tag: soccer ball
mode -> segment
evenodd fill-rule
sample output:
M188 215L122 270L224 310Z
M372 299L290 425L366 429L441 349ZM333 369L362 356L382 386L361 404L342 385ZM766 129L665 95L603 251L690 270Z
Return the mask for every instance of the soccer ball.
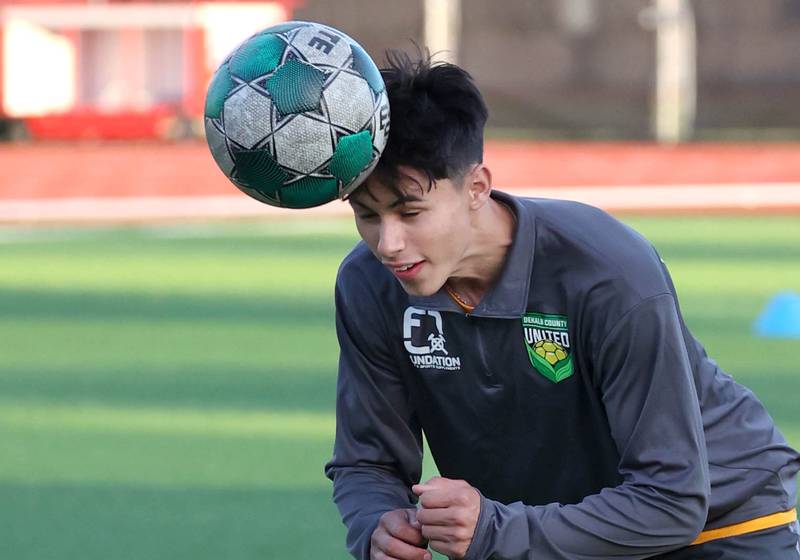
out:
M316 23L296 21L273 26L252 36L239 45L221 64L210 82L205 105L205 126L206 138L214 159L222 171L241 191L266 204L288 208L306 208L321 205L349 194L362 182L375 166L386 144L389 130L389 104L380 72L365 50L351 38L336 29Z

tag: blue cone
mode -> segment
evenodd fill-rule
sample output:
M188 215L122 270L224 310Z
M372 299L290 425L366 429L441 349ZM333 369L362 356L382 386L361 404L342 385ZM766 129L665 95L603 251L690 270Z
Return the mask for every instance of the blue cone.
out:
M784 338L800 338L800 294L790 291L786 291L775 295L768 303L753 325L756 334L761 337Z

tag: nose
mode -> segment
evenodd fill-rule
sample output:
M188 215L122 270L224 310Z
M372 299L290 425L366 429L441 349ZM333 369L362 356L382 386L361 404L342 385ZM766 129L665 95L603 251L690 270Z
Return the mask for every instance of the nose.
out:
M395 220L390 219L386 220L382 220L380 227L377 249L378 254L383 258L389 259L399 254L405 247L405 235L402 224Z

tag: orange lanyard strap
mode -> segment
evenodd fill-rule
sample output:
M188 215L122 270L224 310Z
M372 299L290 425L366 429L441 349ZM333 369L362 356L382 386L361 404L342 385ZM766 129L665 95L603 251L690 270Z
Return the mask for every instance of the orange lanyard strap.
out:
M445 289L451 297L462 309L465 313L469 313L474 312L475 306L469 304L465 301L448 285L444 284Z
M771 514L732 525L722 527L701 532L695 541L690 544L694 545L698 545L706 542L723 538L746 534L791 523L797 520L797 511L793 509L792 510Z

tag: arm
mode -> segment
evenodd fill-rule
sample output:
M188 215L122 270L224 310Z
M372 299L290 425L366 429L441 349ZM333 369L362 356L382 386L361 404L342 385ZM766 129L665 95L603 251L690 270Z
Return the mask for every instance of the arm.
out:
M706 450L698 401L673 296L665 293L644 300L626 313L606 335L595 357L596 374L612 433L620 453L619 469L624 478L622 485L604 490L573 505L549 504L529 507L520 503L504 505L481 496L480 513L470 546L465 557L470 560L496 559L577 560L606 558L641 559L688 545L702 529L706 520L709 484Z
M334 482L334 498L347 528L347 547L357 559L370 558L370 539L383 514L392 510L414 508L416 500L410 489L421 478L422 448L421 431L412 413L404 385L385 345L386 330L377 316L377 306L367 288L357 290L345 288L337 280L336 301L336 325L340 348L339 374L337 390L337 426L333 457L326 467L326 474Z

